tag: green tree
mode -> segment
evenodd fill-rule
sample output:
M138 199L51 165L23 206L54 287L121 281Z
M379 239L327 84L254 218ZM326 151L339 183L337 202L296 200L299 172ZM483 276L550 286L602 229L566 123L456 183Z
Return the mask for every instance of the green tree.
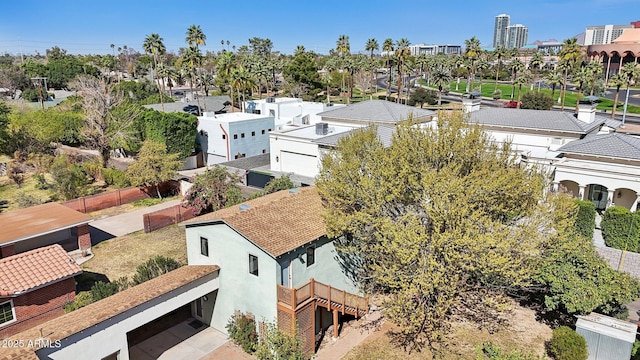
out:
M409 48L410 44L409 40L405 38L402 38L396 42L396 46L395 55L396 62L398 75L397 82L398 98L396 99L399 104L403 86L403 72L404 74L405 63L410 55L410 50ZM407 98L409 95L407 93Z
M609 79L609 85L616 88L616 92L612 109L611 118L612 119L614 119L618 102L619 98L619 96L620 88L626 84L626 79L623 73L620 72L615 75Z
M350 50L350 46L349 37L343 34L338 37L339 38L336 43L336 50L338 55L341 60L342 70L343 70L342 75L341 97L344 91L345 83L345 75L346 71L344 66L345 64L345 57L351 54Z
M576 114L578 111L578 106L581 99L584 85L588 83L592 76L592 75L587 67L579 67L573 74L572 81L578 85L578 93L576 101L575 110Z
M157 84L161 102L161 106L164 112L164 105L161 88L159 83L159 79L157 79L157 73L154 71L158 69L159 57L166 52L166 48L161 37L156 33L152 33L146 37L143 44L143 48L146 53L151 55L153 59L153 63L154 77L158 82Z
M580 60L582 55L582 51L580 46L577 42L576 38L564 39L562 50L559 53L560 62L564 65L559 67L564 71L564 78L562 92L562 100L561 105L563 111L564 107L566 92L567 80L568 76L571 72L571 70L576 68Z
M556 87L560 85L560 86L564 84L562 74L556 71L553 71L548 73L545 77L546 82L550 85L552 86L552 92L551 96L555 103L555 93Z
M313 54L304 51L296 54L291 62L283 69L283 76L295 85L301 85L310 90L323 88L320 79L316 63Z
M391 55L395 49L394 48L394 44L392 38L386 38L383 43L382 50L385 54L386 62L388 67L387 82L387 99L390 95L390 90L392 75L392 67L393 63Z
M9 114L11 113L11 109L7 106L5 102L0 101L0 153L7 153L7 149L6 147L9 140L9 134L8 130L9 122Z
M540 92L527 92L522 95L521 109L550 110L553 106L554 100L550 95Z
M474 316L475 321L488 326L495 323L505 305L504 292L527 283L534 269L530 260L541 240L540 221L546 218L546 212L538 209L542 188L541 178L533 171L517 165L509 145L498 146L476 125L468 124L461 112L439 115L437 126L426 129L413 128L410 119L397 127L390 146L386 149L378 138L375 128L361 129L341 139L336 150L323 158L321 171L315 184L326 206L325 213L328 235L335 238L339 255L348 264L357 264L354 276L366 292L379 291L385 294L386 316L400 328L396 335L402 345L419 347L425 344L436 351L454 316Z
M75 163L66 155L59 155L54 160L51 166L50 172L53 178L53 188L63 199L68 200L76 198L83 195L84 186L88 184L88 179L86 175L82 170L81 166Z
M365 50L370 52L370 59L373 60L373 55L374 51L378 51L379 50L379 46L378 42L375 38L372 38L368 39L365 45ZM374 67L371 68L372 76L372 82L373 84L377 83L377 78L374 78L375 74L377 74L377 72Z
M499 77L500 67L502 63L502 59L506 56L507 53L505 48L501 46L497 46L493 52L493 56L496 60L496 77L494 87L494 93L497 89L497 86Z
M127 170L127 176L131 184L135 186L154 186L159 199L161 196L158 185L173 178L182 165L178 158L179 154L168 154L164 143L150 140L145 141L135 162L131 164Z
M475 36L470 39L465 40L465 46L464 57L470 61L470 70L469 81L467 82L467 86L466 93L473 91L473 82L475 77L477 61L479 60L482 54L482 50L480 44L480 42Z
M414 106L419 103L421 109L425 103L430 104L436 103L436 98L433 93L434 92L423 88L417 88L411 95L409 101L409 105Z
M244 200L241 190L238 184L241 180L237 175L229 173L226 169L217 165L212 168L209 168L205 173L197 175L194 179L193 185L185 196L186 203L198 214L205 212L213 211L237 204Z
M308 358L303 351L303 343L297 330L297 325L293 325L296 330L292 335L284 332L279 329L277 323L269 322L265 324L266 331L261 337L256 350L256 355L259 360L304 360Z
M283 190L291 189L295 187L289 176L286 175L281 177L270 180L265 186L263 190L264 194L268 194Z
M544 58L542 52L536 50L534 54L531 58L529 62L529 70L531 70L534 76L533 77L534 83L538 81L539 73L541 68L544 63Z

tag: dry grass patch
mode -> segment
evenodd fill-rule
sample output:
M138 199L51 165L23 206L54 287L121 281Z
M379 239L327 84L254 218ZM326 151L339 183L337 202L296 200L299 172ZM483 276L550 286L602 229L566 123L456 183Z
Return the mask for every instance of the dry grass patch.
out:
M476 360L475 348L489 342L501 348L504 354L516 350L532 353L537 356L545 357L545 350L544 343L551 338L552 332L551 327L535 321L535 311L515 305L510 322L506 327L491 335L485 330L479 330L474 324L463 322L454 324L451 334L446 344L446 353L443 358L447 360L462 359ZM392 344L392 340L388 335L388 331L395 329L394 325L387 322L381 326L380 330L371 335L362 343L347 354L343 359L352 360L388 359L393 360L399 359L414 360L431 358L431 354L427 349L420 352L409 352Z
M173 225L147 234L141 231L101 242L91 249L95 256L81 266L85 271L103 274L111 281L116 280L123 276L131 277L136 272L136 267L151 258L160 255L173 258L182 264L187 264L185 229L177 225Z

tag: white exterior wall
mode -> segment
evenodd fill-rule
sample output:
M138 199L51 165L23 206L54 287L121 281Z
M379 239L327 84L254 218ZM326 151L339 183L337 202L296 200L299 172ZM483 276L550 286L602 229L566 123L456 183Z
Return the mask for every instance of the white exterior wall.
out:
M215 117L199 117L198 128L198 136L205 158L205 164L212 165L228 161L233 160L236 154L246 154L247 157L262 154L262 149L269 153L269 129L274 129L274 118L246 114L247 118L243 120L227 121L234 120L224 115L219 115ZM227 114L236 118L240 114ZM244 139L240 134L245 133ZM252 132L255 132L255 136L252 136ZM237 135L237 139L234 139L234 135Z
M282 134L272 134L270 138L270 146L271 150L270 157L270 170L286 173L293 173L309 177L314 177L318 175L320 166L319 148L317 144L311 142L307 139L288 137Z
M536 158L543 159L550 157L555 157L554 152L556 151L562 146L570 142L578 139L579 138L544 135L540 135L521 133L513 133L484 129L496 142L501 143L508 141L510 141L514 150L521 154Z
M204 226L187 226L186 231L188 265L217 265L221 268L219 278L220 286L213 312L211 326L220 331L227 333L226 326L230 318L236 310L252 313L257 321L274 321L277 316L277 281L278 265L274 258L246 239L224 223L218 223ZM258 277L249 273L249 253L258 257ZM209 247L209 256L202 255L200 248L200 237L208 238Z
M61 341L61 348L44 348L36 352L39 358L48 358L56 360L72 360L83 358L101 359L119 351L119 360L129 360L127 333L160 317L194 300L217 290L219 285L217 271L173 291L153 299L148 302L105 321L81 332L73 335Z

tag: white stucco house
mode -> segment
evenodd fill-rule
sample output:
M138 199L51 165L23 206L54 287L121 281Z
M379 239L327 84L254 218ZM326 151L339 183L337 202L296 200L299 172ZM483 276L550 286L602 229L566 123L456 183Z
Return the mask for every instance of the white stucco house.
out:
M212 165L240 158L269 153L269 132L274 129L274 116L269 116L236 112L225 114L204 113L204 116L198 117L197 140L200 144L204 157L205 165Z
M312 102L304 101L300 98L280 97L269 97L262 99L247 101L244 104L244 108L247 113L266 115L274 117L275 121L275 129L280 130L287 125L312 125L321 121L321 116L318 114L327 110L346 106L343 104L337 104L318 102Z

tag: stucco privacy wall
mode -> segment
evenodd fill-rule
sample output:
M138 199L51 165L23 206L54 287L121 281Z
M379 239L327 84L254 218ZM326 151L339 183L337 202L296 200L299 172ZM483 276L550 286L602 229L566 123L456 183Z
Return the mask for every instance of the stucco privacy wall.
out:
M118 359L123 360L129 360L127 333L198 298L216 291L219 285L216 271L174 290L157 297L151 300L80 332L72 335L62 340L60 348L44 348L37 351L38 358L48 358L56 360L73 360L78 359L80 354L87 355L94 359L100 359L120 351Z
M277 277L278 267L275 259L224 223L213 221L204 225L186 225L187 254L189 265L218 265L220 269L220 287L214 307L211 327L227 334L226 326L231 316L237 311L252 313L258 321L275 321L277 314L276 310L277 298ZM258 257L258 276L249 273L249 258L250 254ZM201 237L208 239L208 256L201 255L200 241Z

